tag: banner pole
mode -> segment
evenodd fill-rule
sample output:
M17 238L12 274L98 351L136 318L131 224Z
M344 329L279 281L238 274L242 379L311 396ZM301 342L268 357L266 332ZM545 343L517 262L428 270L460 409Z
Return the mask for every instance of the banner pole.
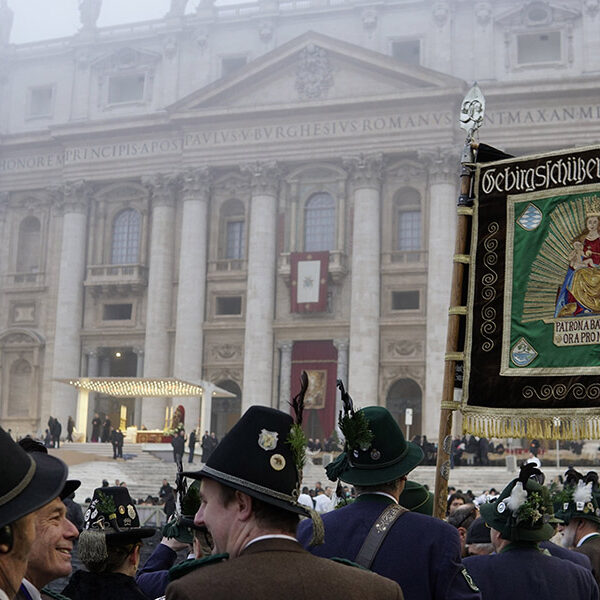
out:
M457 204L458 208L457 226L450 298L450 308L461 306L463 283L466 266L463 259L466 252L469 227L470 211L464 209L472 205L471 186L477 145L473 140L473 135L482 124L485 106L485 100L476 82L463 101L461 109L460 126L468 132L461 158L460 193ZM448 483L450 472L450 455L452 443L452 421L454 409L449 407L454 401L454 386L456 366L458 347L461 315L454 311L449 311L446 345L446 352L440 414L435 481L434 517L445 519L446 513Z

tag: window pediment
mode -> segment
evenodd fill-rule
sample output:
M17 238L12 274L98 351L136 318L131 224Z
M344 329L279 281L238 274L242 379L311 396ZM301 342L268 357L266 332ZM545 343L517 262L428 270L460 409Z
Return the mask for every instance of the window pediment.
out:
M581 11L576 10L540 0L533 0L535 1L525 3L521 6L510 10L496 19L496 24L509 29L518 29L540 27L557 26L566 23L571 23L581 17Z
M92 63L92 68L101 73L112 74L150 68L155 66L161 59L160 54L128 47L124 47L98 59Z

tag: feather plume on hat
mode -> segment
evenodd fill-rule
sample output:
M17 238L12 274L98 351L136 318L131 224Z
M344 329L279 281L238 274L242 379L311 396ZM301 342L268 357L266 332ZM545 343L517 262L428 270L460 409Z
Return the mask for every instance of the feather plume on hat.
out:
M525 490L521 481L517 481L514 486L512 490L509 498L505 502L508 507L513 513L517 512L520 507L526 502L528 496Z
M577 484L577 485L573 492L573 501L576 503L581 502L586 503L592 500L592 482L585 484L581 479Z

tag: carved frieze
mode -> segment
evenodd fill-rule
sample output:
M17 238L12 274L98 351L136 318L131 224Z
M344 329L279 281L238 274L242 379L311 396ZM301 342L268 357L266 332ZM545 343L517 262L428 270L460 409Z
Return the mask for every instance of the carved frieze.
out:
M385 348L387 356L387 358L421 358L423 355L423 342L419 340L404 339L402 340L396 340L388 342Z
M296 80L295 87L301 100L315 100L325 98L329 90L332 86L334 82L333 77L333 70L326 50L314 44L308 44L299 54L299 60L296 71Z
M237 360L241 358L242 349L239 344L234 344L227 343L211 346L209 351L212 358L221 361L228 361Z

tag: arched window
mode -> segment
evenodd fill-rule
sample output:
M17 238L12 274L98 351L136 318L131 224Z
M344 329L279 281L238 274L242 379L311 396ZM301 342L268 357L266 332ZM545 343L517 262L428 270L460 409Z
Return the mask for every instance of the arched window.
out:
M422 394L421 389L417 383L411 379L399 379L389 389L386 400L386 406L395 418L406 435L405 418L405 412L407 408L413 409L412 421L412 425L410 425L409 436L411 438L416 435L421 435L422 401Z
M335 221L335 202L333 197L329 193L321 192L313 195L309 198L305 206L304 223L304 251L308 252L313 251L318 251L335 250L335 245L336 224Z
M230 200L223 204L221 210L222 230L224 238L224 242L222 246L222 255L225 259L236 260L243 259L245 252L245 215L244 206L240 200Z
M38 272L40 269L41 245L40 222L36 217L28 216L20 224L19 228L17 254L16 271L20 273L31 272Z
M405 188L397 193L395 201L396 217L396 238L395 251L417 251L422 249L421 198L419 192L411 188Z
M141 216L135 209L128 209L119 213L114 221L113 230L112 245L111 264L134 264L139 262L139 255L141 228Z
M18 359L10 366L8 401L8 416L25 416L29 414L31 396L32 378L32 368L29 362L24 359Z

